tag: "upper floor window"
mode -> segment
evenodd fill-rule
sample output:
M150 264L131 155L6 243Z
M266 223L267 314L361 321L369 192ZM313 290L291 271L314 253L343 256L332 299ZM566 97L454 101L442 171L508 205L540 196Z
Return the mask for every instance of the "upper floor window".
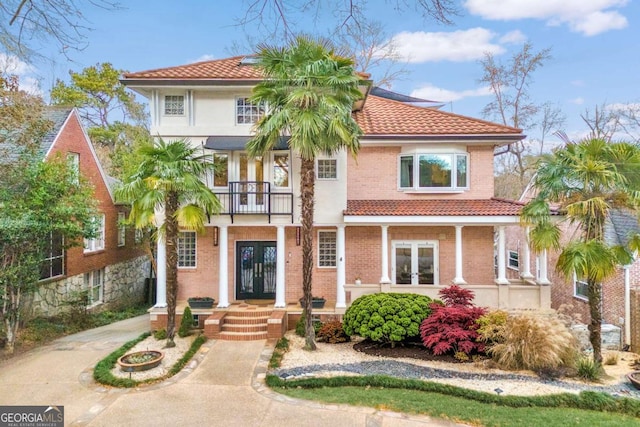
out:
M183 268L192 268L196 267L196 231L183 231L179 233L178 240L178 267Z
M166 95L164 101L164 115L184 115L184 96L180 95Z
M84 252L92 252L104 249L105 247L105 218L104 214L92 218L92 222L94 222L95 232L95 236L90 239L84 239Z
M214 153L213 156L214 171L213 174L213 187L227 187L228 185L229 154L225 153Z
M118 230L118 246L125 246L126 242L126 229L125 220L126 220L124 212L118 212L117 224Z
M274 153L273 156L273 183L274 187L279 188L285 188L289 187L289 153Z
M337 159L318 159L316 169L317 179L322 180L330 180L337 179Z
M401 189L426 190L452 190L468 188L468 154L434 154L418 153L414 154L401 155L399 159L399 186Z
M253 124L257 122L262 116L265 112L265 103L254 104L249 101L249 98L244 97L240 97L236 99L236 124Z
M518 270L519 268L519 255L517 251L509 250L508 253L508 267L514 269Z
M73 179L76 184L79 184L80 164L80 154L73 152L68 152L66 158L67 156L67 162L68 166L73 174Z
M322 230L318 232L318 267L334 267L338 264L336 262L337 254L337 248L336 231Z
M44 257L40 269L40 280L43 280L63 275L64 273L64 254L63 239L61 235L57 233L51 233L48 242L45 242Z

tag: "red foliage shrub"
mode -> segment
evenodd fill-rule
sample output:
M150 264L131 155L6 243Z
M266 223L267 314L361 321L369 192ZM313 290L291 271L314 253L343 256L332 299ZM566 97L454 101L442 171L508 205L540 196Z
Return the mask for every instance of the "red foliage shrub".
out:
M423 344L436 355L444 354L449 352L454 353L462 352L466 354L484 351L485 344L477 341L479 335L477 331L479 326L475 321L486 313L486 309L474 306L472 302L474 295L472 291L453 285L438 292L445 305L434 303L430 305L432 312L421 324L420 333Z

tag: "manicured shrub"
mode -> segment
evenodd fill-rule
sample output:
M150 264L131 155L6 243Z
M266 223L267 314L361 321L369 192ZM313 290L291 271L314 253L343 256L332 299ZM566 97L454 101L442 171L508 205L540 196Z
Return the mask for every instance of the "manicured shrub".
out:
M178 332L179 337L186 337L191 333L191 329L193 325L193 316L190 307L186 306L182 314L180 326Z
M164 340L167 338L167 334L166 329L162 328L163 329L156 330L153 334L154 338L157 340Z
M472 291L454 285L443 289L439 293L444 302L444 306L436 303L431 304L432 313L423 321L420 327L420 332L423 344L436 355L451 353L455 354L462 353L468 355L473 352L482 352L485 346L484 342L479 342L477 330L479 326L476 322L487 310L474 306L472 302L474 295ZM460 355L456 359L461 360Z
M344 331L342 322L338 320L332 320L326 322L322 324L316 335L317 339L320 341L333 344L337 343L341 343L350 341L350 337Z
M377 293L363 296L355 300L345 313L343 320L343 329L348 336L358 335L376 342L390 344L393 348L396 343L419 336L419 325L431 312L430 306L432 299L423 295L404 293Z
M487 352L500 367L508 369L528 369L536 371L563 366L572 366L575 362L577 351L577 342L571 333L561 321L555 317L548 315L543 316L527 313L509 316L505 327L504 342L496 343L487 348Z
M296 323L295 328L295 334L301 337L305 337L306 336L305 327L305 322L306 316L304 312L303 313L299 319ZM318 320L314 320L313 323L315 334L317 335L318 332L322 324L323 323Z
M600 377L602 373L602 367L597 363L596 363L592 357L586 357L584 356L579 358L576 362L576 368L578 377L586 381L597 381Z

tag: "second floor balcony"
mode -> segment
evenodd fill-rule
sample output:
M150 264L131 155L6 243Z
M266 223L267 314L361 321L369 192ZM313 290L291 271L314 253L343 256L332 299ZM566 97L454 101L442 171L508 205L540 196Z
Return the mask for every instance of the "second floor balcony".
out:
M236 215L262 215L266 216L270 224L272 216L290 216L293 224L293 210L294 206L293 201L293 193L289 192L272 191L271 182L259 181L229 181L228 192L215 192L223 206L220 215L230 215L232 224Z

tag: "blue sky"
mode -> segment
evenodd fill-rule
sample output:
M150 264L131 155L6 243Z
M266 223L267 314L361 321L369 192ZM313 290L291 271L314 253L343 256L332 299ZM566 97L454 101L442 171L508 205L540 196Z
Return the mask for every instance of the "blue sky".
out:
M640 58L639 47L640 3L627 0L463 0L459 2L463 16L453 18L454 26L437 24L411 12L398 13L393 10L394 1L371 0L366 14L371 19L381 21L389 38L393 38L410 74L393 84L393 90L443 102L447 111L481 118L481 110L492 98L478 80L483 73L478 61L487 50L493 52L497 60L506 61L528 41L538 50L550 47L552 58L536 74L530 92L534 101L552 103L561 109L568 119L564 129L570 135L579 135L587 130L579 116L588 108L593 111L596 105L615 105L640 102ZM68 70L80 71L84 67L100 62L110 62L117 68L133 71L184 64L198 60L232 56L234 43L245 43L247 30L234 24L243 13L243 7L248 1L177 1L156 0L152 2L122 1L124 9L111 11L88 7L84 11L92 31L87 34L88 47L80 52L69 52L72 63L58 54L55 64L38 63L16 68L25 84L33 84L33 79L40 80L41 91L46 94L55 78L68 79ZM316 24L305 18L295 21L307 31L325 32L329 22L336 24L328 10ZM55 47L44 45L41 52L55 56ZM260 31L252 30L253 36L260 41ZM527 134L535 136L536 130L527 130ZM269 43L280 43L270 38Z

